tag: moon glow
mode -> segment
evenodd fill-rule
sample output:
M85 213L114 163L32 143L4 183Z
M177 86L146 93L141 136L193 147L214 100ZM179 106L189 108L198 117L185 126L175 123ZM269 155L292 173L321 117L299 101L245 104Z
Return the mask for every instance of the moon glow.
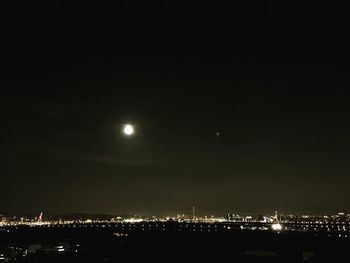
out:
M130 124L125 124L123 127L123 131L124 135L129 136L133 135L135 132L134 126Z

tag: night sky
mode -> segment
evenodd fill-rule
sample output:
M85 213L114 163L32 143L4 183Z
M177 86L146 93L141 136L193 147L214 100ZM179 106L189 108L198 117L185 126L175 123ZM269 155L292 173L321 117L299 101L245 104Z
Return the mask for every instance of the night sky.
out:
M163 215L182 213L190 214L194 204L199 214L254 213L319 213L350 212L350 168L349 164L350 150L349 57L344 8L340 5L317 1L302 5L262 1L237 1L234 6L198 6L171 2L154 4L118 2L112 5L98 1L54 1L50 4L31 0L24 7L3 6L1 11L8 24L2 33L1 84L1 167L0 213L36 213L42 211L49 214L80 212L119 214L131 213ZM120 132L124 123L133 123L137 132L129 139Z

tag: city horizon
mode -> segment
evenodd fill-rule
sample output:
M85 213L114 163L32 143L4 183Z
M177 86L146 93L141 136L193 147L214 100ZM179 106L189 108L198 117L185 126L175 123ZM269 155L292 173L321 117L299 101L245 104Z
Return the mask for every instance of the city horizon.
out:
M0 216L30 216L34 217L40 215L41 213L45 216L51 217L54 216L68 216L72 215L93 216L108 216L112 217L123 216L134 216L145 217L152 218L150 217L168 218L175 218L181 216L193 217L193 213L190 211L186 213L179 212L171 213L152 213L130 212L117 212L113 213L101 212L89 212L79 211L75 212L53 213L47 213L44 211L39 210L39 212L26 213L12 212L0 212ZM246 216L273 215L277 212L278 214L286 216L292 215L295 216L324 216L337 215L341 214L346 216L350 216L350 211L344 211L342 210L329 212L319 213L301 212L297 213L289 212L283 212L283 210L273 210L275 211L260 212L256 212L228 211L225 213L219 213L201 212L196 211L195 217L209 217L214 216L225 217L229 214L232 214Z

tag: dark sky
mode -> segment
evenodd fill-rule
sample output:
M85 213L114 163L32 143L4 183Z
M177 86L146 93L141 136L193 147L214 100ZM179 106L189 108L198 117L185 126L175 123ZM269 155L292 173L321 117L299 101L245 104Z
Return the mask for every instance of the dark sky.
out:
M349 60L344 7L338 2L309 1L302 5L269 1L237 1L234 6L212 5L200 6L160 1L155 4L117 2L112 5L101 1L54 1L50 4L30 0L25 7L3 6L1 11L8 25L2 33L1 86L1 167L0 212L21 213L34 213L42 211L53 214L69 212L166 214L191 213L192 205L196 205L199 214L252 213L271 213L276 209L284 213L318 213L349 212L350 191L349 162L350 153ZM135 123L137 133L131 139L121 135L122 123Z

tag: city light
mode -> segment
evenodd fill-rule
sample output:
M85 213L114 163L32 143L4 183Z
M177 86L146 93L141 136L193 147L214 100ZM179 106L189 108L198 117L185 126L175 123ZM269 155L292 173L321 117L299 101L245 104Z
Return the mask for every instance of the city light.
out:
M132 218L128 219L125 219L124 222L129 223L138 223L144 221L143 219L139 219Z
M282 225L278 223L274 223L276 224L272 224L271 228L272 226L272 230L277 231L281 231L282 229Z

